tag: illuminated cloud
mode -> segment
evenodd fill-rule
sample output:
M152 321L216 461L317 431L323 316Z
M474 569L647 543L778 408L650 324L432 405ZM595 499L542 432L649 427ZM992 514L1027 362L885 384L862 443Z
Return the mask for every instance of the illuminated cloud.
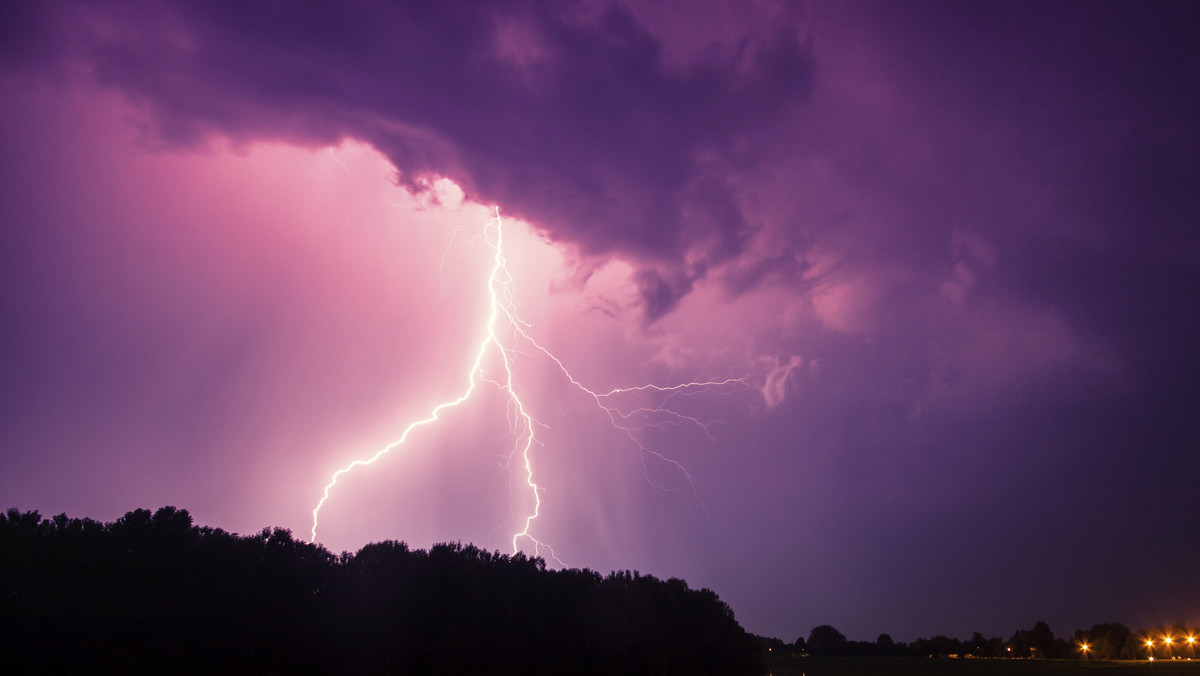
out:
M171 145L201 145L215 136L327 145L347 136L371 143L394 162L401 184L421 190L429 176L448 176L478 202L498 205L586 255L616 256L643 268L635 277L649 322L671 310L710 266L736 257L759 224L747 222L729 172L753 163L773 142L774 131L807 98L812 86L813 58L800 24L788 14L766 17L772 29L728 45L713 44L679 64L666 57L662 38L649 32L627 8L552 3L360 3L353 5L158 5L128 1L61 14L53 9L21 22L22 31L73 36L61 55L65 63L85 62L97 81L124 93L146 110L157 141Z
M768 408L774 408L782 402L787 393L788 383L793 371L803 366L803 360L798 356L794 355L785 363L781 364L778 356L772 357L770 363L761 392L765 403Z

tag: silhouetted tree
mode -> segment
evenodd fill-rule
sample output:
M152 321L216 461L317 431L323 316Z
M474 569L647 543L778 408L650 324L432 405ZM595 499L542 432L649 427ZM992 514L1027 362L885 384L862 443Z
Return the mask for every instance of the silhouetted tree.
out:
M819 625L812 629L807 640L808 653L819 656L844 654L847 644L847 639L843 634L831 625Z
M1078 645L1086 643L1089 647L1088 653L1093 657L1099 659L1108 659L1133 658L1135 654L1123 655L1124 649L1131 638L1131 632L1127 627L1119 623L1102 623L1093 625L1089 630L1077 630L1073 637L1075 645L1074 650L1078 652Z
M0 658L15 671L302 673L677 674L758 674L765 668L762 645L738 626L731 608L709 589L692 590L682 579L661 580L625 570L605 577L588 570L549 571L541 558L490 552L459 543L440 543L423 552L397 542L376 543L338 557L277 527L244 537L194 525L187 511L168 506L153 512L137 508L110 524L60 515L44 520L35 512L7 511L0 518Z
M1031 653L1030 649L1031 647L1028 630L1017 630L1009 640L1006 647L1011 656L1017 658L1029 658Z
M1029 642L1037 657L1044 658L1058 658L1057 644L1053 633L1048 624L1043 621L1037 621L1029 634Z
M1063 651L1063 643L1056 640L1048 624L1043 621L1037 621L1031 630L1018 630L1009 641L1014 657L1037 658L1058 658Z
M875 642L876 655L885 656L891 656L895 654L896 650L896 646L894 641L890 635L886 633L881 633L877 638Z
M968 641L963 642L962 647L964 654L973 655L977 657L981 657L986 656L987 650L987 640L980 632L976 631L972 635Z
M793 646L778 638L753 635L753 639L757 642L763 651L776 655L788 655L793 653Z

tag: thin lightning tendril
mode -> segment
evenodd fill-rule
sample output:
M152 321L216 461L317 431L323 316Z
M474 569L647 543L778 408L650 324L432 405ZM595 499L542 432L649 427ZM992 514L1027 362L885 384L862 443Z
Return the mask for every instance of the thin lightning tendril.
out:
M524 518L522 528L512 536L513 553L519 552L521 541L526 540L533 545L535 556L544 550L560 567L566 565L556 556L552 547L533 536L531 530L541 514L543 488L536 482L531 455L534 446L539 444L535 432L537 427L548 427L535 418L517 392L512 358L540 353L553 362L572 386L588 396L607 417L614 428L624 433L639 450L645 478L652 487L661 492L680 491L661 486L650 478L645 456L651 456L673 467L687 480L691 493L703 507L691 474L684 465L645 444L636 433L649 427L692 425L700 429L711 439L710 426L721 421L703 421L666 407L667 402L675 396L734 385L749 386L745 378L729 378L665 386L649 384L597 392L580 383L557 357L527 332L533 327L518 316L512 286L513 281L503 254L502 223L497 208L496 215L484 226L482 238L491 249L492 257L487 283L489 303L484 332L466 374L466 387L458 397L435 406L427 417L410 423L397 439L367 458L354 460L332 474L312 512L313 518L310 542L316 542L320 513L340 477L357 468L369 466L406 442L415 430L438 421L443 412L467 402L480 383L490 384L506 394L510 431L515 443L508 455L508 467L519 456L523 464L524 484L533 499L533 508ZM605 402L629 393L656 393L665 395L657 406L642 406L625 410ZM504 373L496 377L485 375L484 362L494 346ZM519 350L514 344L506 346L500 336L505 330L533 348L532 352Z

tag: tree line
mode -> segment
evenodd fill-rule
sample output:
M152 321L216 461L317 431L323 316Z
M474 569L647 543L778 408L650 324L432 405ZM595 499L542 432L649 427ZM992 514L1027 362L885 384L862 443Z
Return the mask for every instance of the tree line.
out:
M1094 624L1090 629L1077 630L1067 638L1056 637L1047 622L1037 620L1031 629L1017 630L1007 641L997 637L986 637L975 631L967 641L938 634L929 638L918 638L910 643L896 642L886 633L880 634L874 642L847 640L843 634L831 625L820 625L812 629L807 637L801 636L790 644L779 639L759 637L760 643L774 654L862 657L952 657L1058 659L1105 659L1110 660L1200 658L1200 631L1179 626L1163 626L1148 630L1133 631L1123 624L1115 622Z
M369 544L355 553L334 554L276 527L246 537L194 524L188 511L165 506L155 511L136 509L110 523L12 510L0 514L0 652L6 665L20 671L320 673L659 674L761 674L765 668L759 644L737 624L731 609L710 589L690 589L685 581L618 570L605 576L587 569L548 570L542 558L492 552L459 543L437 543L427 551L394 541Z

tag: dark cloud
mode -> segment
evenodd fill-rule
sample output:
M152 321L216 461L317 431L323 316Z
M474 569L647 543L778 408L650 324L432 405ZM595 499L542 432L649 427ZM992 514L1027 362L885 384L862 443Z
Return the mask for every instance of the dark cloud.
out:
M615 5L596 11L561 3L355 3L351 5L264 3L162 5L134 2L85 7L51 29L45 16L18 21L28 29L79 35L70 54L89 63L98 82L118 89L152 112L156 135L167 144L196 144L215 134L251 139L274 138L321 145L347 136L367 140L390 156L405 184L418 188L423 177L434 174L453 178L475 199L496 205L588 255L613 255L670 270L671 283L658 283L653 269L640 275L650 320L672 307L710 265L741 254L751 230L723 173L734 163L751 164L791 108L806 98L812 85L813 58L796 25L783 20L763 37L704 50L681 68L667 62L661 41L642 27L630 12Z
M27 66L48 63L90 71L96 80L125 94L147 111L157 143L199 145L213 135L327 145L347 136L366 140L389 155L405 185L421 190L432 174L449 176L480 201L494 203L590 257L621 257L633 263L647 321L672 310L699 280L715 275L735 295L765 283L795 283L811 271L814 246L847 270L892 265L915 271L908 290L927 295L954 262L949 243L957 227L973 227L1001 247L1005 259L1029 266L1060 243L1107 247L1099 257L1117 256L1148 227L1165 253L1193 249L1195 152L1199 71L1186 27L1195 12L1182 2L1148 14L1129 6L931 3L839 5L820 11L829 26L813 38L812 20L784 10L739 24L719 41L712 26L731 13L718 1L689 8L686 31L673 31L663 11L604 3L394 3L378 1L351 5L250 3L165 5L137 2L6 8L4 59ZM1024 294L1023 274L990 290Z

